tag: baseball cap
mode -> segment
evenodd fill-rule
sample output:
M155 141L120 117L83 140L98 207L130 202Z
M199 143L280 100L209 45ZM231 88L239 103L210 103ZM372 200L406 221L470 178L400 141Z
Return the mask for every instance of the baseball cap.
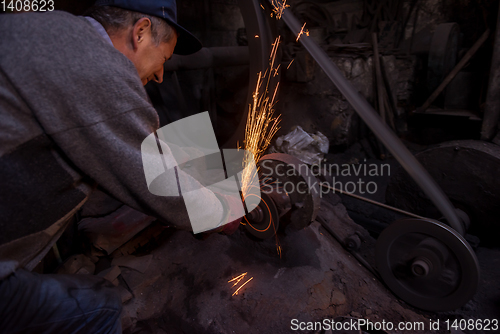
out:
M178 34L177 44L174 50L174 54L185 55L194 53L198 51L202 48L201 42L193 35L177 23L177 17L176 0L97 0L95 5L102 6L112 6L141 13L158 17L166 20L169 24L175 28Z

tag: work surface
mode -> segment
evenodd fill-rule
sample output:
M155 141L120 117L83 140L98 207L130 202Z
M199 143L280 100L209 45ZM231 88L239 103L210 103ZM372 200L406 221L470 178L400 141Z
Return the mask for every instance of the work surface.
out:
M165 238L158 247L149 252L152 256L151 263L144 274L131 269L122 268L122 276L135 296L125 304L124 324L129 332L152 333L291 333L292 319L300 321L321 321L326 318L340 321L352 318L365 318L374 321L422 321L427 324L428 320L404 306L368 271L363 267L328 234L319 223L315 222L303 229L280 234L278 240L282 250L281 259L277 251L275 239L262 241L251 239L241 228L231 236L213 234L203 240L195 237L189 232L177 231ZM330 212L338 212L331 219L349 220L342 203L329 207ZM229 280L244 273L248 273L235 285ZM247 281L236 296L232 294Z

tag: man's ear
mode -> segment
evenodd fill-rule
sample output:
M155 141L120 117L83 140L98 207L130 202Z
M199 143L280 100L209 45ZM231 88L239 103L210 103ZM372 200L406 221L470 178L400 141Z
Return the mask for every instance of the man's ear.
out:
M132 39L133 37L132 43L134 50L137 50L139 47L147 38L151 33L151 22L149 18L144 17L144 18L139 19L135 24L132 31Z

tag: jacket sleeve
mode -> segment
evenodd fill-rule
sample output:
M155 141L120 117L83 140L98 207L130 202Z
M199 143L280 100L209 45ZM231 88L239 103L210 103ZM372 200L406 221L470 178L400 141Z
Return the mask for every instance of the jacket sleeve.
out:
M57 144L83 174L87 175L113 196L129 206L150 215L157 217L171 225L184 229L192 229L183 199L179 196L156 196L149 191L145 179L141 153L141 144L146 137L155 130L155 122L152 107L146 106L142 108L122 113L112 118L91 125L69 129L52 135ZM195 197L197 207L205 209L200 212L207 221L214 220L215 225L222 220L222 206L217 197L209 190L201 186L197 180L178 168L176 172L177 179L164 179L162 186L177 194L179 182L190 185L192 189L199 189L201 196ZM164 158L170 160L170 164L179 164L174 159L171 152L167 151L169 145L162 145Z
M150 103L132 62L99 35L86 19L57 11L39 15L31 13L7 16L0 24L5 35L0 41L0 50L8 48L9 52L1 53L0 65L21 97L26 103L41 128L55 143L61 156L72 164L72 168L82 176L91 178L110 194L127 205L183 229L192 229L184 202L180 196L155 196L148 190L142 165L141 144L144 139L158 128L158 116ZM219 220L222 215L222 204L211 191L202 188L202 196L197 197L198 204L205 209L203 213L208 219ZM196 180L179 170L178 177L197 188ZM173 183L166 186L178 187Z
M183 229L192 229L183 199L179 196L155 196L148 190L142 165L141 142L159 127L158 115L150 103L133 64L121 53L97 34L86 20L63 12L53 12L42 15L29 14L7 17L1 27L7 30L6 37L0 41L0 49L8 46L10 52L1 54L0 62L10 80L28 106L41 128L55 143L61 156L72 164L72 168L81 175L92 179L115 198L131 207ZM216 220L222 217L222 204L211 191L202 188L197 204L206 209L202 213L209 219ZM178 177L188 183L192 183L194 188L199 187L196 180L179 170ZM166 186L177 187L177 183Z

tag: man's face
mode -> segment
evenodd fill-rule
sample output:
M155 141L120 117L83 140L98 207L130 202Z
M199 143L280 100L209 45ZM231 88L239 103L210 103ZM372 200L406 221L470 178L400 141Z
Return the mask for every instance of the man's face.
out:
M163 65L172 55L178 38L175 33L169 42L162 42L158 45L152 40L150 31L147 31L138 42L138 46L136 55L133 61L143 85L145 85L152 80L161 83L163 80Z

